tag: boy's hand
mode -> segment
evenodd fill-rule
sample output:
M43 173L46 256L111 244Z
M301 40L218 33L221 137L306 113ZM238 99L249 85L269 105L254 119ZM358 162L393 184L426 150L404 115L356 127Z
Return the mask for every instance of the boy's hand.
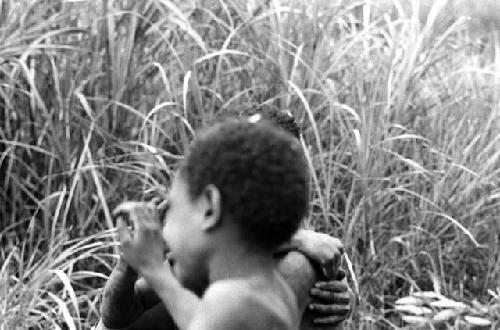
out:
M122 252L122 256L127 263L138 272L142 274L145 271L161 268L164 261L165 244L162 237L161 228L156 209L152 204L141 202L126 202L121 204L114 210L113 214L117 220L117 224L118 234ZM126 222L131 225L132 229L128 228Z
M353 292L349 287L345 278L345 274L343 270L339 270L339 277L335 280L325 281L316 283L314 288L312 288L310 294L313 299L308 307L314 314L313 323L324 326L335 326L349 317L352 311L354 298Z
M323 233L315 232L311 230L299 230L296 235L292 239L292 245L296 246L296 248L310 259L320 265L324 273L327 278L337 278L337 271L340 269L341 257L344 252L344 248L343 245L339 239Z

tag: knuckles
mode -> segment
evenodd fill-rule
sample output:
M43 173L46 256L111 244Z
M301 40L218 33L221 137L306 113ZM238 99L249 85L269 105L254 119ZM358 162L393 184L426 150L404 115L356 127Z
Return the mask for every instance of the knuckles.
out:
M316 304L312 304L311 306L314 311L322 313L326 313L338 316L343 316L348 314L350 310L349 306L347 305L332 305Z

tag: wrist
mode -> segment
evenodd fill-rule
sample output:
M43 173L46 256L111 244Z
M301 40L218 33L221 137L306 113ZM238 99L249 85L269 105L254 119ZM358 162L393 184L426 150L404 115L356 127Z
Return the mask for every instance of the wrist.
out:
M141 270L141 274L144 278L155 291L161 290L165 285L169 285L172 281L176 280L172 273L169 265L164 263L165 264L161 264L154 266L148 267Z
M307 241L307 230L303 229L299 229L292 237L287 246L287 248L291 250L295 250L303 253L307 250L305 248L305 244Z
M137 271L136 271L124 260L122 256L121 255L116 266L117 271L121 272L125 278L135 282L137 279L139 275Z

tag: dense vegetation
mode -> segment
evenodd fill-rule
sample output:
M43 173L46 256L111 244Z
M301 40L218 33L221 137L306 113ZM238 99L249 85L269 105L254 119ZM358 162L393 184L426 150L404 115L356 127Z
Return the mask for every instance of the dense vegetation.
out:
M309 226L341 237L345 243L354 287L360 289L360 306L352 321L353 329L381 329L397 321L389 311L394 300L413 290L435 290L461 301L476 299L486 305L491 298L487 290L500 286L500 173L500 38L495 0L485 1L480 11L473 3L468 8L469 20L455 13L468 1L445 2L384 2L384 8L363 1L299 0L259 1L176 1L162 0L126 1L0 0L0 329L37 328L87 329L98 315L98 294L113 265L110 210L123 199L142 199L165 193L173 165L180 159L194 131L211 120L215 114L259 106L287 108L300 120L313 171L314 188Z

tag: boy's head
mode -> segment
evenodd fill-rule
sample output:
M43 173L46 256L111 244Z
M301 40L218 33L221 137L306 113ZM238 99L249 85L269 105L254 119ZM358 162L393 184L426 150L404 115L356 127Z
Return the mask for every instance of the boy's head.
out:
M227 243L242 244L260 251L267 251L271 254L277 247L288 240L297 229L307 210L309 189L309 179L307 167L299 141L287 133L264 120L253 123L247 120L232 119L219 123L198 135L191 145L185 160L175 178L170 193L170 205L164 230L164 236L170 249L170 258L174 265L174 271L181 281L188 287L200 281L197 278L206 276L204 267L209 256Z

